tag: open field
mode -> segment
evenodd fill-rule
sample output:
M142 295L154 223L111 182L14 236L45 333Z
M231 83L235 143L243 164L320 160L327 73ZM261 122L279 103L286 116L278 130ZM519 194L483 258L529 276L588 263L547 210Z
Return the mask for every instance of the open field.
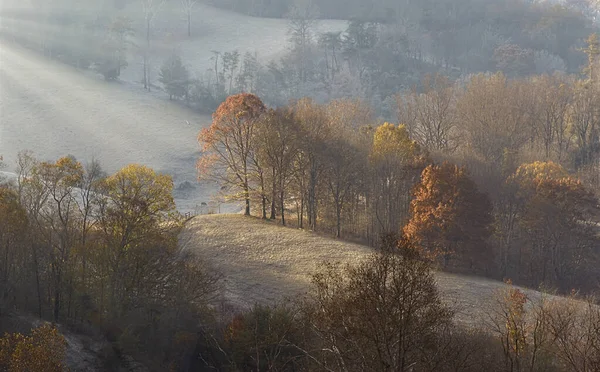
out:
M176 187L188 181L191 188L174 194L180 211L193 210L196 204L209 201L217 187L209 184L197 185L195 163L199 156L199 147L195 138L202 127L210 124L210 118L156 97L117 83L108 83L94 76L89 76L68 66L42 58L35 53L14 45L3 43L0 47L0 151L9 172L14 170L17 153L23 150L30 150L42 160L51 160L70 154L84 162L94 158L100 161L106 172L113 172L130 163L140 163L173 176Z
M181 236L181 246L197 253L223 275L226 299L236 308L247 308L256 303L270 303L287 297L293 298L307 291L310 287L310 276L325 262L356 263L368 256L373 251L363 246L327 238L305 231L284 227L255 218L248 218L241 215L208 215L197 217L189 222ZM486 312L493 306L495 292L505 286L503 283L488 279L436 272L437 282L444 299L457 310L457 319L472 324L478 324L487 319ZM531 290L524 290L530 298L538 298L541 293Z

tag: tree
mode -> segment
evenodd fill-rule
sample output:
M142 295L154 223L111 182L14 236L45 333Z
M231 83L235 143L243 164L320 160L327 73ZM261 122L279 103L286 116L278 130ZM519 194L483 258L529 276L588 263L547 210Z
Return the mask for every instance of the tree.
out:
M318 14L318 10L315 4L312 0L296 0L288 15L289 21L288 35L293 46L298 56L300 82L304 84L307 80L307 67L309 55L308 56L309 49L313 42L313 37L314 27L317 21Z
M527 142L531 137L532 122L529 110L533 105L529 99L533 99L532 95L526 95L525 86L517 81L509 81L503 74L497 74L490 76L478 75L471 78L463 92L459 95L457 106L460 119L457 124L465 141L466 148L485 162L499 168L505 158L506 153L518 152Z
M233 88L233 84L235 76L239 72L238 69L240 61L240 54L238 50L234 50L233 52L227 52L223 54L222 59L223 69L221 73L222 74L221 81L229 81L228 94L232 95Z
M546 322L546 328L549 336L554 342L552 351L556 356L560 366L567 370L577 372L592 372L600 369L600 345L598 341L600 337L600 308L590 299L585 301L575 296L571 296L566 299L555 300L544 308L543 318Z
M236 366L244 370L285 371L297 370L302 364L302 352L293 346L299 343L303 332L302 325L299 321L295 310L284 306L276 306L270 307L257 305L249 311L235 316L228 326L225 335L225 342L228 349Z
M427 254L431 254L435 257L443 257L446 267L451 257L456 257L467 262L472 270L476 262L488 258L490 253L486 248L486 240L491 235L490 225L492 221L491 213L492 207L487 195L480 192L474 182L469 178L465 169L448 163L439 166L431 165L424 169L421 177L421 181L414 190L414 197L410 207L411 218L404 228L405 235L414 244L423 248Z
M319 43L321 47L325 50L325 60L327 69L330 71L330 78L332 82L335 80L336 73L340 70L340 65L337 54L339 53L342 47L342 34L339 30L338 32L328 32L324 33L319 36ZM331 54L329 57L329 52Z
M355 191L363 184L360 175L367 173L367 162L368 154L365 148L360 144L360 127L371 121L371 111L359 101L347 100L337 100L329 103L326 107L331 134L331 138L326 142L327 149L325 153L325 180L335 209L335 235L339 238L342 234L342 214Z
M270 110L258 124L255 133L255 139L256 149L253 161L258 170L259 163L263 165L262 171L267 172L267 176L271 181L271 193L270 197L271 203L270 219L274 219L276 215L276 208L277 204L280 209L282 225L286 225L285 216L285 205L288 188L294 171L294 163L298 154L299 136L298 124L291 110L286 108L275 110ZM263 198L263 217L267 217L264 203L267 198L261 184L261 191Z
M159 75L159 80L163 85L168 93L171 100L173 97L180 98L187 97L190 83L190 77L187 68L184 66L180 57L176 55L173 55L166 60L161 68Z
M182 8L183 6L187 19L187 31L188 37L191 37L191 31L192 13L194 6L197 4L198 0L181 0Z
M48 261L50 272L50 281L49 285L52 292L53 314L55 322L60 320L61 311L65 309L65 302L67 311L72 300L73 270L73 264L75 248L78 243L79 229L76 188L81 182L84 173L83 166L72 157L64 157L59 159L55 163L45 162L39 163L34 166L32 172L32 178L28 179L29 189L33 192L31 196L37 200L37 211L32 211L31 220L36 226L40 241L36 242L43 245L48 256Z
M320 193L319 185L322 185L321 177L324 170L324 151L326 148L326 144L331 134L331 128L328 124L327 114L324 108L308 98L304 98L293 104L291 108L299 125L301 135L299 143L300 151L296 165L296 180L301 206L306 204L306 209L309 228L316 231L318 215L318 208ZM301 214L300 219L300 226L303 226L303 217Z
M7 334L0 339L0 370L15 371L62 372L65 367L64 363L67 343L63 335L53 326L46 324L32 330L31 336L25 336L19 333Z
M497 47L494 52L494 58L497 68L508 76L511 77L515 77L527 75L533 72L535 67L534 62L534 54L532 50L522 48L518 45L512 44L504 44Z
M588 64L585 68L584 71L587 75L590 82L593 82L597 79L596 72L598 62L600 59L600 41L597 33L592 33L586 41L588 47L582 51L587 55L588 59Z
M570 145L572 133L568 130L568 120L567 114L573 97L573 93L571 89L570 82L558 75L549 76L545 75L534 78L530 83L533 84L535 91L536 104L539 108L535 119L537 123L536 127L538 135L541 139L544 151L545 157L548 160L553 158L559 161L563 160Z
M158 278L150 278L145 270L155 269L149 264L161 262L149 253L172 247L169 241L172 237L168 233L173 227L175 204L172 196L173 182L170 176L156 173L148 167L132 164L105 179L99 187L104 197L100 199L98 224L101 233L99 238L103 248L102 272L106 273L108 305L112 318L119 319L126 307L143 296L141 285L145 288L154 288L150 285ZM145 278L144 282L140 282L141 277Z
M427 370L424 366L429 363L435 364L434 360L442 354L437 347L439 336L445 328L449 327L453 314L441 301L430 266L426 261L419 259L417 249L405 240L401 240L396 247L387 247L380 253L374 254L363 262L343 267L329 264L313 277L313 287L303 308L307 323L317 338L312 345L313 349L322 351L315 356L327 370L348 371L400 371Z
M411 137L428 150L432 151L453 152L458 146L456 128L456 100L454 88L446 77L439 75L425 77L422 82L424 89L424 93L419 93L415 90L408 96L397 95L398 109L398 119L406 125Z
M545 316L546 307L545 298L541 298L538 303L532 303L525 293L521 290L512 286L509 280L506 287L497 291L493 305L489 312L489 329L498 339L502 346L505 371L518 372L548 370L552 364L548 357L551 344L551 340L547 331L548 322Z
M382 234L397 233L407 216L410 200L410 191L418 178L427 161L427 155L423 152L418 144L410 139L405 126L401 125L396 126L389 123L384 123L375 129L373 136L371 152L369 156L369 161L372 171L372 186L371 193L373 213L378 226L378 231Z
M250 200L251 156L254 150L252 144L255 127L266 110L261 100L255 95L243 93L228 97L219 107L213 115L213 121L211 126L200 133L198 139L202 146L203 154L197 165L200 177L212 177L222 182L227 186L232 186L242 191L241 198L245 199L245 215L250 215Z
M120 76L121 68L127 66L127 61L126 57L127 47L130 42L128 39L134 35L134 29L132 24L132 20L126 17L117 17L109 26L110 41L116 54L115 58L117 62L117 76Z
M17 193L6 186L0 184L0 257L2 257L0 264L0 318L5 308L10 308L16 298L19 291L23 291L23 286L27 273L28 261L26 251L27 248L25 240L28 226L28 222L26 212L20 204Z
M593 163L597 155L600 151L600 109L597 103L600 98L600 90L598 86L584 81L577 81L574 86L572 100L567 115L569 124L578 148L578 154L576 154L575 165L578 166L587 165Z
M590 282L594 268L597 263L596 254L599 241L594 228L587 223L594 217L598 215L598 202L592 194L577 180L568 177L560 179L542 179L536 180L535 191L532 197L528 200L520 223L525 232L528 249L527 253L528 270L532 284L542 284L556 286L563 289L576 288L590 288L596 286ZM580 260L579 257L589 257L585 260Z
M148 90L150 85L149 66L149 59L151 36L151 27L152 23L160 9L164 3L164 0L140 0L144 17L146 32L146 46L144 51L143 60L143 72L144 88Z

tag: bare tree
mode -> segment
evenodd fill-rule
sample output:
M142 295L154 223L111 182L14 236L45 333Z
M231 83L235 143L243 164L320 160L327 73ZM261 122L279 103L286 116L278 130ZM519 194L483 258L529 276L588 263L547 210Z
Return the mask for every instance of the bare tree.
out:
M191 31L192 13L193 9L198 2L198 0L181 0L181 3L186 15L187 19L187 29L188 37L191 37Z
M313 277L313 291L306 303L304 310L308 325L316 336L315 343L320 352L317 358L328 364L336 371L394 371L401 372L435 370L424 367L444 354L438 347L439 336L443 330L450 327L453 312L441 302L429 264L419 259L415 248L403 240L397 247L392 244L383 251L356 265L343 267L328 264L320 273Z
M402 118L412 121L405 123L412 138L416 140L425 148L432 151L453 152L457 147L456 120L457 120L455 107L456 101L454 89L448 78L441 75L425 76L423 82L424 92L420 93L415 90L407 97L398 96L398 117L403 124Z
M151 26L153 21L163 5L165 0L141 0L142 8L146 29L146 47L144 53L143 67L144 71L143 77L144 83L144 88L148 90L150 85L149 68L149 55L150 51L151 31Z
M303 82L307 81L306 70L308 59L308 55L309 49L313 42L314 32L314 28L316 24L318 15L318 10L315 4L312 0L297 0L291 9L288 15L289 21L289 26L288 33L295 50L299 55L299 67L300 81Z

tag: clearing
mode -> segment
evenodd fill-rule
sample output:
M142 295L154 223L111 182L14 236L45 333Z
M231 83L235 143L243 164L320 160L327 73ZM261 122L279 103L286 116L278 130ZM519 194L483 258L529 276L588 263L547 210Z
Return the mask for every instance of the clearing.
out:
M196 253L224 277L223 282L225 299L236 309L246 309L257 303L269 304L281 299L290 298L303 294L310 288L311 275L325 262L353 263L358 262L374 251L369 248L359 245L328 238L306 231L279 226L274 222L267 222L260 219L238 215L206 215L197 217L189 221L181 235L180 240L182 247ZM505 283L483 278L436 272L437 283L443 297L457 312L457 320L471 324L479 324L487 319L488 310L494 306L494 297L497 290L504 287ZM540 293L532 290L523 289L531 299L539 298Z

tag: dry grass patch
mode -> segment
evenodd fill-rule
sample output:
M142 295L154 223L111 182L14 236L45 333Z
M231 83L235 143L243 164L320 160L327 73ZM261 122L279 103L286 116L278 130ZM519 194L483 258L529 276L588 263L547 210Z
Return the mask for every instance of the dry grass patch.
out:
M224 276L224 289L226 298L235 308L247 308L256 303L270 303L287 297L294 298L306 292L310 286L311 275L325 262L357 263L374 251L364 246L328 238L306 231L279 226L275 223L240 215L208 215L197 217L189 221L180 238L182 246L197 253ZM488 279L436 272L437 284L444 299L455 308L459 320L471 323L479 323L488 319L489 310L495 305L494 298L498 289L505 287L504 283ZM539 299L540 293L532 290L523 290L532 299Z

